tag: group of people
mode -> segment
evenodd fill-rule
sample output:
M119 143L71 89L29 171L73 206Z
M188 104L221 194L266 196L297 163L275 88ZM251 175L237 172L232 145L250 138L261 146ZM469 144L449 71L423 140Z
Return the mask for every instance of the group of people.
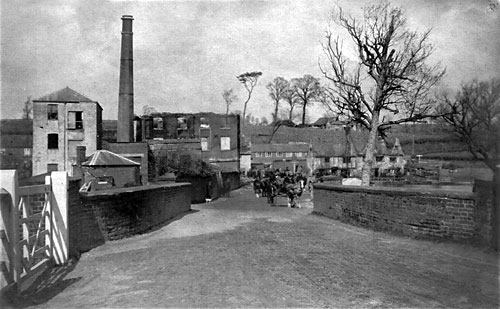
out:
M286 196L288 199L288 207L300 207L297 202L306 186L310 185L307 177L301 173L293 173L288 170L283 171L279 169L275 170L267 169L269 170L259 171L254 175L254 181L253 183L254 191L257 197L261 196L266 197L269 204L275 204L276 198L278 196Z

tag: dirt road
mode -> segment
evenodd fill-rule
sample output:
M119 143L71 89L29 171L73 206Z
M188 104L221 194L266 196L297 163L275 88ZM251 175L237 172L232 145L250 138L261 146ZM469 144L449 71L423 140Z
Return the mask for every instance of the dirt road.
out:
M218 200L208 204L193 205L194 210L157 231L127 239L108 243L84 254L77 263L54 270L49 278L38 285L38 290L13 302L18 307L34 306L41 308L211 307L396 307L499 308L499 265L498 255L476 248L455 244L421 241L370 231L311 214L311 203L302 200L303 208L269 207L263 198L257 199L248 187L232 192L232 197Z

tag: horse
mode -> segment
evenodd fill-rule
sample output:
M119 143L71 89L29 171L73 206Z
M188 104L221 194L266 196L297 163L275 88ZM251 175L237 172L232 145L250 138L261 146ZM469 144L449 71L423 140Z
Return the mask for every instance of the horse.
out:
M282 182L277 179L274 181L268 181L264 190L266 193L268 203L274 205L277 197L282 196L287 197L288 201L288 207L300 207L297 202L301 195L302 195L303 187L300 182L295 184L292 179L292 181L287 180Z
M303 182L300 182L296 184L288 184L286 187L286 194L288 198L288 206L293 208L297 207L300 208L300 206L297 201L299 200L303 192Z
M259 198L259 194L263 194L262 181L257 178L255 178L253 182L253 189L255 194L257 198Z

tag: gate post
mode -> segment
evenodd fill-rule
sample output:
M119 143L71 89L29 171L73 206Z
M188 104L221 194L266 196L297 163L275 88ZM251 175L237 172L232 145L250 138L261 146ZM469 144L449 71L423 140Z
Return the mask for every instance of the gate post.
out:
M18 183L17 170L0 170L0 185L1 191L0 214L0 236L1 240L0 257L1 269L0 290L2 290L7 286L18 281L20 274L20 264L18 240L18 233L19 227L17 214L18 200L17 191Z
M69 238L68 221L68 174L64 171L51 172L50 180L52 185L52 197L50 202L51 220L51 243L53 246L51 249L55 263L59 265L66 263L68 259Z

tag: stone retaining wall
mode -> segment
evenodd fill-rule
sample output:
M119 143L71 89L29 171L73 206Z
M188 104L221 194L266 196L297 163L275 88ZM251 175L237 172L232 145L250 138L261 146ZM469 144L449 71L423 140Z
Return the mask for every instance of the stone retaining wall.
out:
M191 185L187 183L177 183L124 188L98 191L87 193L78 193L79 186L77 181L69 183L69 221L70 255L77 255L100 245L109 240L115 240L142 233L161 226L177 215L190 210L191 190Z
M433 189L423 190L394 187L359 187L328 184L316 184L314 188L314 212L345 222L380 230L389 231L414 237L441 239L450 239L467 242L471 241L485 245L489 244L491 237L491 219L492 203L488 196L466 192L446 191Z

